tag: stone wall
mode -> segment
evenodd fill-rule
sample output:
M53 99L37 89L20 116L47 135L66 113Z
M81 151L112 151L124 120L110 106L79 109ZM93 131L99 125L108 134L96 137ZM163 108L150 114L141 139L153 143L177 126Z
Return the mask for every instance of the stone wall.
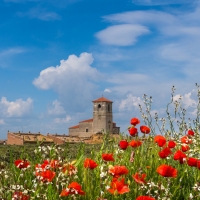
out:
M24 143L23 138L21 138L21 137L14 134L8 132L7 137L7 144L10 145L23 145Z

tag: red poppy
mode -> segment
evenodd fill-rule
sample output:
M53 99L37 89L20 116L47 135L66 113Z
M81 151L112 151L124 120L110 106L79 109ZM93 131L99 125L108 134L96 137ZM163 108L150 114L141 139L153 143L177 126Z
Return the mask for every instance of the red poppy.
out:
M168 165L162 164L164 165L161 165L157 168L156 172L160 174L162 176L167 177L171 177L175 178L177 175L177 169L174 168Z
M166 158L167 157L172 153L169 147L165 147L163 150L158 153L161 159L162 158Z
M137 128L133 127L132 127L128 129L130 135L133 136L133 137L138 135L138 131Z
M112 154L106 153L108 154L102 154L102 159L105 161L114 161L113 154L111 153Z
M187 164L192 167L197 167L197 161L199 161L195 158L191 157L189 159L188 157Z
M197 168L200 169L200 160L197 160Z
M43 165L44 167L48 165L52 168L56 168L60 167L59 161L58 160L54 160L48 161L49 160L44 160Z
M129 171L128 170L125 166L114 166L112 167L107 171L110 173L110 174L116 178L117 178L122 175L128 174Z
M29 200L30 198L30 196L24 194L20 191L16 191L13 193L12 200Z
M186 154L185 155L182 151L178 150L177 150L174 155L174 160L179 160L180 164L183 164L187 157Z
M138 147L142 145L142 142L138 140L137 141L133 140L130 142L129 141L129 146L133 147L134 148Z
M155 200L157 199L147 196L139 196L135 199L138 200Z
M187 144L182 144L181 146L181 150L184 152L188 151L190 148Z
M130 125L131 123L134 127L135 126L140 123L140 120L137 118L132 118L130 122Z
M168 141L168 146L169 148L173 148L177 145L176 144L173 140L169 140L171 141Z
M158 135L154 137L154 142L158 144L159 147L163 147L166 143L166 141L165 137L161 135Z
M85 193L82 189L81 185L80 184L76 182L72 182L66 189L63 189L60 195L61 196L67 196L71 194L75 194L84 195Z
M20 169L29 167L30 166L30 162L26 161L28 160L23 160L19 159L14 162L14 163L16 167Z
M181 143L190 144L192 143L192 140L187 136L183 136L181 139Z
M36 169L35 175L41 178L39 179L44 182L51 182L55 176L57 174L53 171L49 170L44 170L40 171Z
M187 135L194 136L194 134L195 134L193 130L188 130L188 131Z
M76 174L77 173L77 169L73 164L69 163L67 164L65 164L62 169L62 172L65 173L65 174L70 176Z
M97 167L98 165L95 161L89 158L86 158L84 162L84 167L86 168L93 169Z
M124 150L128 148L127 147L129 146L129 143L125 140L121 140L119 143L119 147Z
M131 190L128 188L128 184L126 184L124 183L124 179L120 179L122 180L113 180L110 185L111 186L108 190L110 193L115 195L116 194L123 194L128 192Z
M142 184L146 184L146 181L144 179L146 178L146 174L142 174L136 173L136 174L132 176L137 183Z
M150 128L147 126L140 126L140 131L145 134L149 134L150 132Z

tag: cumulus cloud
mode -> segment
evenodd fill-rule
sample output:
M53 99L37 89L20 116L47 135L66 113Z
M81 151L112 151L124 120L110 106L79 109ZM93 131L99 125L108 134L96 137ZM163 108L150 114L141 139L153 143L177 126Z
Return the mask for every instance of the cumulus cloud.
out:
M48 108L48 114L53 115L61 115L65 113L65 111L61 104L58 100L54 100L56 101L53 101L52 106Z
M138 37L141 35L149 33L149 32L148 28L145 27L140 25L128 24L122 24L118 25L114 25L107 28L97 33L96 32L96 36L103 44L121 46L127 46L135 44L137 40L137 36Z
M139 106L140 103L140 105L144 103L143 102L140 97L133 96L132 94L128 94L126 99L121 100L121 102L119 106L119 111L126 110L131 111L129 110L133 110L133 108L137 108L138 110Z
M60 124L69 122L71 119L72 118L68 115L64 118L55 118L54 121L55 123Z
M55 91L59 96L64 107L69 109L74 108L79 109L81 105L83 106L85 102L90 102L93 97L93 93L96 88L95 82L99 80L103 75L97 71L97 69L90 66L92 64L93 60L92 54L86 53L82 53L78 58L76 55L70 55L67 60L61 60L59 65L55 67L51 66L41 71L39 77L33 80L33 84L38 88L43 90L47 90L51 89Z
M192 92L188 92L190 93L185 94L182 96L179 94L178 94L174 96L174 100L175 100L179 101L180 95L181 97L181 102L182 102L185 109L190 108L188 107L196 108L197 106L197 101L191 98L192 94Z
M15 101L13 101L9 102L6 97L2 97L0 103L0 111L1 111L3 116L6 117L22 117L30 114L31 111L33 107L33 100L30 98L29 98L25 101L21 100L23 99L18 99Z
M104 91L105 92L110 93L111 91L111 90L106 88Z

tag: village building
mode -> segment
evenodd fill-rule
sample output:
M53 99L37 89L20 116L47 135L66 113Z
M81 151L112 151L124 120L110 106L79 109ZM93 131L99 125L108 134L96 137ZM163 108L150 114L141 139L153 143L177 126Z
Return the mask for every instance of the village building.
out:
M9 132L8 130L7 136L7 140L6 144L9 145L17 145L32 144L36 144L38 142L44 144L51 144L55 142L50 138L46 137L48 136L43 135L39 132L40 133L30 133L32 132L24 133L19 132L21 131L17 132Z
M102 133L119 134L120 132L120 127L118 127L117 128L116 123L113 122L112 105L113 102L106 98L102 96L102 97L97 99L93 101L93 118L81 121L77 125L69 127L69 136L76 136L81 138L82 137L90 137L94 134Z

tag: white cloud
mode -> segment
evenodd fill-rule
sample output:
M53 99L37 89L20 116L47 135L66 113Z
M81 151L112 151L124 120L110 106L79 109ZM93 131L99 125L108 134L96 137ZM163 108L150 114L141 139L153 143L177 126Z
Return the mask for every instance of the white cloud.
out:
M69 122L71 119L72 118L68 115L64 118L55 118L54 121L55 123L60 124Z
M188 92L190 93L184 94L181 98L181 102L182 102L185 109L190 108L188 107L196 108L197 106L197 101L195 101L195 100L191 98L192 92ZM180 96L182 95L178 94L174 96L174 100L177 100L178 101Z
M0 119L0 125L4 125L5 123L3 119Z
M32 19L34 18L45 21L48 21L61 20L61 16L54 12L48 11L47 11L44 9L37 7L36 8L32 8L32 9L26 12L22 13L23 12L18 12L17 15L21 17L27 16Z
M96 32L96 36L102 43L110 45L123 46L127 46L135 44L137 40L137 37L141 36L141 35L149 33L149 32L148 28L145 27L140 25L126 24L122 24L120 25L114 25L107 28L97 33Z
M61 104L58 100L54 100L56 101L53 101L52 106L48 108L48 114L53 115L60 115L65 113L65 111Z
M111 90L106 88L104 91L105 92L110 93L111 91Z
M121 100L121 102L119 106L119 111L126 110L130 111L131 110L136 109L134 108L138 109L139 108L139 104L142 105L143 105L143 102L140 97L133 96L132 94L128 94L126 99Z
M74 55L70 55L67 60L61 60L59 65L55 67L51 66L41 71L39 77L34 79L33 83L37 88L45 90L53 89L60 96L60 100L64 108L69 110L74 108L79 109L79 107L84 105L89 102L93 99L93 94L96 88L95 82L99 80L103 76L96 69L90 66L93 62L93 58L91 54L87 53L80 53L82 54L78 57Z
M5 98L7 97L2 97L0 103L0 111L2 112L3 116L8 117L22 117L30 114L31 111L33 107L33 100L30 98L29 98L25 101L21 100L23 99L17 99L16 101L12 101L10 102Z
M0 52L0 58L4 58L6 56L10 56L23 53L27 51L25 48L19 47L14 47L1 51Z

